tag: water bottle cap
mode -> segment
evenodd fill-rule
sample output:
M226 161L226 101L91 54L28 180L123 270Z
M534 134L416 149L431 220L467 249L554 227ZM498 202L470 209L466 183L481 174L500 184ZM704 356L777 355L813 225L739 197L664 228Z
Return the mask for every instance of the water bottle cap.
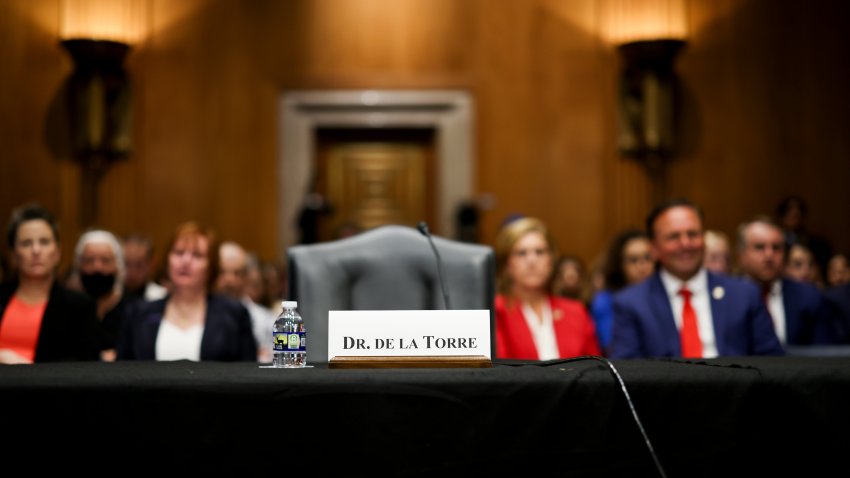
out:
M295 309L293 308L297 308L297 301L282 301L282 307L285 309L290 308Z

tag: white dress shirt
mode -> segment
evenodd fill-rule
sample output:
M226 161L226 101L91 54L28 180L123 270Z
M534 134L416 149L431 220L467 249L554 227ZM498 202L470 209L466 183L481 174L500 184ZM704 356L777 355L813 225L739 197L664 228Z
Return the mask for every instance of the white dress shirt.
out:
M777 279L771 286L766 299L766 305L771 316L776 334L781 344L786 345L787 338L786 321L784 307L782 285L781 279Z
M708 278L706 270L702 268L692 277L687 281L680 280L662 268L660 272L660 277L672 309L677 330L681 331L682 325L682 313L685 299L678 292L684 287L691 291L691 305L697 317L697 326L703 350L703 358L716 358L718 354L713 324L708 286Z

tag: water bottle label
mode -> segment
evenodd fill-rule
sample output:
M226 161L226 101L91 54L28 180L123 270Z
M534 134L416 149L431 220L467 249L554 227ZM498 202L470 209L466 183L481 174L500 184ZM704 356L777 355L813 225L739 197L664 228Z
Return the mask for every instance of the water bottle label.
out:
M287 348L288 342L288 334L283 332L273 332L273 350L276 352L283 352Z
M306 352L306 334L303 332L297 332L295 333L289 333L288 340L287 351L291 351Z
M300 345L300 341L298 335L297 335L293 333L289 335L288 340L288 349L293 350L293 349L297 349Z
M276 352L306 352L306 333L302 332L293 333L279 332L274 332L273 349Z

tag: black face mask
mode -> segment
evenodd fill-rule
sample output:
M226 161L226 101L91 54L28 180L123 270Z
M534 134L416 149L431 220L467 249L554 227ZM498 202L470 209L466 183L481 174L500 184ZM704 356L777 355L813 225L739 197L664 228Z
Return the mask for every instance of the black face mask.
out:
M91 274L81 274L80 277L85 292L90 296L94 298L99 298L111 292L114 286L116 278L114 274L93 273Z

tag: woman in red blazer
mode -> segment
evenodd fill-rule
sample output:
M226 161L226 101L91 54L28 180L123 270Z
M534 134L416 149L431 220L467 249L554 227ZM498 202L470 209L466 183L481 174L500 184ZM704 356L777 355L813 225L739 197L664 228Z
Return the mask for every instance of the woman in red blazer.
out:
M594 325L582 303L572 299L553 296L550 292L557 252L555 243L544 223L534 218L521 218L506 224L499 233L495 247L498 272L499 292L496 297L496 319L497 357L513 359L542 360L601 354L597 340Z

